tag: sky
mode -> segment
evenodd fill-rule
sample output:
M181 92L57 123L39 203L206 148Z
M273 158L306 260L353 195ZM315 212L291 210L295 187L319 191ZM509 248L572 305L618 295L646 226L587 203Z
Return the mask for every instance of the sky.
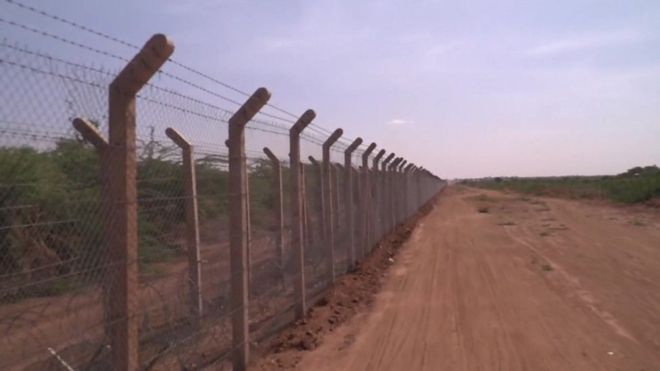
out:
M660 1L559 0L547 1L480 0L452 1L292 1L194 0L128 1L23 0L29 4L138 45L154 33L164 33L175 43L175 59L249 92L263 85L271 91L273 103L297 113L312 107L317 113L316 123L330 130L340 126L350 138L361 137L427 168L442 178L614 174L639 165L660 165ZM34 26L41 20L2 1L0 11ZM15 31L1 24L2 36L11 38Z

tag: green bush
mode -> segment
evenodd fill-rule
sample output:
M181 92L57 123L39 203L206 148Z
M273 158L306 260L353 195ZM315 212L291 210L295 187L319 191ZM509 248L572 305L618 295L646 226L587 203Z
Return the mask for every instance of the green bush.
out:
M509 190L539 196L555 196L580 199L608 199L616 202L627 203L638 203L646 201L654 197L660 197L660 169L654 165L645 167L636 167L616 176L579 176L557 177L521 178L488 178L464 181L463 183L472 186L490 189L503 190Z
M49 277L69 273L84 272L82 281L95 279L106 262L104 251L107 242L103 236L104 220L108 217L100 202L101 186L97 150L77 138L60 140L49 148L0 148L0 267L0 274L22 272L52 264L54 269L43 270L41 274ZM138 217L139 255L142 268L151 263L165 260L179 254L180 232L185 221L182 168L178 159L178 149L158 143L152 139L141 144L138 156ZM208 155L196 161L199 220L226 223L228 210L228 175L225 159L219 156ZM256 226L268 226L274 214L273 168L267 160L258 160L249 167L252 221ZM55 282L52 288L40 288L41 292L59 292L64 287L74 287ZM283 179L287 180L287 170L283 168Z

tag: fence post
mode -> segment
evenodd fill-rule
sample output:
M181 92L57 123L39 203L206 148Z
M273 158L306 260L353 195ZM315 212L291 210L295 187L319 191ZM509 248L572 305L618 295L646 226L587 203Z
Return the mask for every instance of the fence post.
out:
M395 154L391 152L386 159L382 162L381 167L381 185L382 189L381 196L381 220L379 230L380 237L382 237L386 234L389 221L390 193L390 189L388 169L390 165L390 161L394 160Z
M345 215L342 219L341 215L343 215L342 212L346 207L340 201L340 188L341 183L340 178L343 173L343 165L339 163L334 163L333 166L335 184L336 184L334 197L336 206L335 211L335 221L336 231L341 231L342 227L342 224L345 224Z
M342 129L338 128L325 140L322 146L322 163L323 177L325 184L323 189L325 194L322 199L323 204L323 209L325 213L324 220L325 224L327 257L331 276L331 282L334 283L336 275L334 251L335 249L335 230L336 226L335 221L336 206L335 204L338 192L337 187L332 185L336 182L336 171L331 171L330 154L331 146L340 138L343 133ZM333 172L335 178L333 182Z
M271 161L273 168L273 186L275 193L276 224L277 228L276 243L276 248L279 261L279 267L283 270L285 265L283 248L284 244L284 223L283 200L283 189L281 165L280 161L272 152L269 148L265 147L264 146L263 151Z
M307 182L306 175L307 171L306 166L303 162L300 168L301 186L302 208L303 237L303 247L306 248L313 245L313 236L310 230L311 226L310 222L309 209L308 210L309 204L307 190Z
M346 205L347 216L348 248L347 254L349 262L348 269L352 269L356 260L355 249L355 234L354 211L353 177L352 154L355 149L362 143L362 139L358 137L358 138L354 140L344 152L344 166L345 178L344 176L345 185L344 189Z
M419 166L416 165L413 169L412 177L411 182L413 182L412 187L413 185L414 189L410 191L412 192L411 196L413 200L415 206L412 212L417 212L420 208L421 207L419 197L418 199L417 186L416 188L419 171Z
M249 208L247 196L248 191L245 149L245 139L244 130L245 126L267 102L270 98L270 93L264 88L259 88L252 95L229 120L228 131L229 163L229 222L231 299L233 356L233 369L238 370L245 370L249 361L248 296L249 292L248 263L248 238Z
M341 170L341 164L330 164L330 170L332 173L332 180L333 184L332 189L333 215L333 222L332 222L335 233L339 230L339 214L340 216L339 207L339 173ZM335 246L336 248L337 241L335 237Z
M358 220L360 228L361 259L366 256L370 243L368 237L368 230L370 225L370 221L372 217L371 206L371 186L368 161L370 155L376 147L376 143L372 142L362 154L362 176L361 195L362 201L360 206L358 209Z
M415 175L416 173L417 167L418 166L413 164L411 168L410 169L408 179L408 189L409 193L408 204L408 215L411 216L417 211L417 207L415 203L415 194L413 189L413 185L412 183Z
M361 178L360 165L351 167L353 188L353 203L351 204L353 208L352 215L352 234L353 242L354 262L358 262L360 259L360 254L359 249L361 244L359 240L360 236L360 228L361 224L360 218L362 203L362 183Z
M304 317L306 312L305 284L304 259L303 226L303 207L301 174L300 151L300 134L309 123L317 116L313 110L307 110L290 129L290 158L291 194L291 244L293 251L296 271L295 288L294 287L296 301L294 305L296 319L300 319Z
M110 181L109 176L109 158L108 154L109 148L109 143L92 123L86 119L80 118L75 118L72 123L75 129L82 135L83 139L91 143L97 151L99 156L99 172L101 183L101 204L104 208L113 205L108 186ZM112 298L111 286L110 281L113 277L102 277L100 282L102 290L102 304L104 328L106 335L110 336L112 332L113 314L110 305ZM105 241L109 241L114 230L114 223L108 218L104 218L103 223L103 236ZM99 259L100 262L112 262L107 246L103 246L103 250Z
M372 216L369 231L369 240L374 244L378 241L377 230L378 220L380 220L380 211L381 207L380 203L381 183L381 175L379 169L379 162L386 152L384 149L381 149L372 161L372 175L373 173L372 184L371 208Z
M404 175L403 170L407 163L407 160L403 159L397 167L396 177L397 187L398 189L396 201L397 201L396 208L396 213L397 225L403 221L403 192L405 191L404 184Z
M306 165L303 163L301 163L300 172L300 179L301 187L300 189L302 201L302 216L301 214L302 222L302 230L303 246L306 248L311 245L309 229L308 216L308 209L307 211L308 203L307 199L306 176Z
M417 199L418 207L421 207L423 203L422 188L421 182L421 178L423 174L424 169L425 168L421 167L417 170L416 182L417 194Z
M406 220L410 214L409 209L409 173L411 169L415 166L410 162L404 169L403 176L403 180L404 192L402 212L403 220Z
M137 198L136 176L137 172L136 147L136 94L159 69L174 51L174 45L162 34L156 34L149 39L135 57L123 68L110 85L109 92L109 113L108 180L108 209L113 231L110 236L110 251L113 261L118 262L116 268L111 270L110 291L111 299L109 303L110 316L112 320L110 337L111 341L112 363L114 369L135 370L139 368L138 353L138 319L136 315L138 280Z
M325 189L325 183L324 179L323 174L322 164L317 161L313 156L308 156L309 161L315 169L318 176L318 188L316 193L316 197L319 201L320 213L320 226L319 235L322 242L324 245L326 242L326 233L325 226L326 228L325 213L325 202L324 198L325 194L324 187Z
M397 157L390 166L390 212L390 223L389 228L390 230L395 227L396 223L396 212L397 192L398 188L396 171L398 164L402 161L402 157Z
M186 225L186 241L188 257L188 278L190 287L191 303L191 308L193 315L199 317L203 315L203 304L201 274L200 245L198 212L196 182L195 165L192 145L182 135L172 128L167 128L165 132L168 137L182 150L182 161L184 176L184 202Z
M398 166L403 159L402 157L397 157L390 166L389 177L389 195L390 199L389 212L389 220L388 231L392 230L396 225L396 215L397 197L398 199L397 190L398 192L397 175L396 170Z

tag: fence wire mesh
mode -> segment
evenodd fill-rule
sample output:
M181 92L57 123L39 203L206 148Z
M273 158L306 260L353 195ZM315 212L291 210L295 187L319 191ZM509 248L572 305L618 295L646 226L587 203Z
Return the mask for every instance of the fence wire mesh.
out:
M115 255L108 236L117 226L116 200L106 199L112 160L106 151L110 126L108 101L112 83L138 47L14 1L5 2L23 11L49 18L36 28L22 22L15 8L0 19L13 32L0 42L0 213L0 334L0 369L77 369L112 370L118 367L112 356L111 337L116 324L132 320L137 324L138 364L141 369L190 369L229 364L231 354L243 345L232 341L232 315L247 308L231 301L230 239L228 121L245 99L245 93L171 59L137 94L135 146L129 148L135 155L137 251L134 258L122 259ZM334 270L338 276L348 271L397 223L409 217L443 185L437 178L420 171L408 177L377 171L369 171L369 183L360 160L366 145L355 150L346 168L343 155L353 140L342 138L331 148L329 172L324 175L322 145L332 132L313 123L301 135L304 272L306 283L303 298L311 302L332 284ZM295 319L295 308L300 300L294 286L299 272L291 242L293 186L289 160L289 128L298 120L294 114L269 104L247 123L245 130L249 220L248 296L249 339L258 340L272 335ZM136 304L128 316L113 316L112 307L117 305L117 271L137 265ZM79 117L100 137L96 143L71 124ZM189 153L165 131L173 127L190 146ZM65 25L84 31L76 40L66 37ZM334 226L334 257L330 253L330 223ZM402 205L397 214L389 195L398 197ZM266 146L277 161L263 153ZM24 44L42 46L45 52Z

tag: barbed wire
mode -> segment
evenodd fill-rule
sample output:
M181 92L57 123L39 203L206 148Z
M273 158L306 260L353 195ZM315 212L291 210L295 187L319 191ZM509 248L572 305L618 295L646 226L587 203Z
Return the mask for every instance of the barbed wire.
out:
M174 90L162 87L152 83L147 83L146 87L165 93L202 105L209 108L217 109L223 113L221 118L214 117L170 104L145 97L144 94L138 94L138 97L146 101L198 116L202 118L219 121L223 123L227 123L228 118L235 113L230 110L201 100L178 92ZM108 77L114 77L114 73L98 68L92 67L33 51L17 46L9 44L5 41L0 44L0 46L10 49L14 51L46 60L53 61L69 66L102 74ZM256 119L252 119L249 123L260 125L267 128L256 127L253 125L248 125L247 129L285 136L289 136L289 130L286 126L273 122ZM45 71L37 69L31 66L10 61L6 61L7 63L24 68L30 68L34 72L46 73L63 78L67 78L67 76L52 71ZM302 137L320 146L323 143L321 139L303 132ZM101 87L100 84L93 83L95 87ZM83 82L79 78L75 82ZM211 94L214 92L207 91Z
M146 85L152 89L172 95L222 112L221 116L213 116L165 102L150 98L143 94L137 94L138 98L148 102L213 121L221 122L227 124L229 117L235 113L227 109L186 95L170 89L161 87L151 83ZM26 69L32 72L49 75L78 83L84 84L101 89L106 89L106 87L99 83L85 80L53 71L48 71L24 64L8 60L4 58L0 58L0 64L4 63L16 67ZM90 67L64 60L60 58L50 57L44 54L30 51L26 49L9 45L1 42L0 46L7 47L13 50L46 59L55 61L79 68L112 76L112 74L99 68ZM259 131L277 135L288 136L288 128L279 124L262 120L252 119L246 129ZM312 138L316 143L322 143L315 138Z
M208 107L218 109L224 112L224 117L220 119L184 108L145 97L142 93L137 96L146 101L206 119L227 123L228 118L233 112L229 110L177 92L173 90L164 88L149 82L148 87L168 93ZM55 35L7 20L0 17L0 21L29 30L71 45L89 50L95 53L107 56L127 62L126 58ZM16 51L23 52L58 62L111 76L112 74L101 69L84 66L78 63L67 61L60 58L51 57L41 53L31 52L26 49L10 45L3 41L2 46L8 47ZM252 118L251 122L263 125L269 128L261 128L248 125L247 130L255 130L267 133L285 136L289 136L289 129L285 126ZM16 66L29 69L35 72L44 73L82 83L98 88L104 88L101 84L87 81L60 74L53 71L44 71L27 65L0 59L0 63L4 62ZM220 95L191 82L174 75L161 71L160 73L175 80L240 106L240 103ZM303 131L301 137L314 144L321 146L325 140ZM330 147L332 152L342 153L341 149L349 147L340 140L337 146ZM318 134L331 133L318 125L310 125L311 129ZM282 119L278 117L264 113L260 113L268 117ZM355 154L361 153L361 149L356 149Z
M6 2L37 14L68 25L110 41L135 49L140 50L139 46L85 26L78 23L50 13L32 6L13 0L5 0ZM53 34L11 21L5 20L0 17L0 21L10 24L53 39L109 57L127 62L127 58L76 42ZM244 96L250 96L250 94L232 85L215 78L192 67L186 65L169 57L168 61L177 66L198 76ZM224 100L240 106L241 103L193 83L170 73L161 70L159 73ZM265 112L260 112L259 114L278 120L293 124L298 116L287 110L270 103L267 106L294 119L294 120L287 119ZM331 135L332 131L327 129L320 125L312 122L308 127L311 130L324 137ZM322 144L323 139L316 140ZM352 142L348 137L343 139Z

